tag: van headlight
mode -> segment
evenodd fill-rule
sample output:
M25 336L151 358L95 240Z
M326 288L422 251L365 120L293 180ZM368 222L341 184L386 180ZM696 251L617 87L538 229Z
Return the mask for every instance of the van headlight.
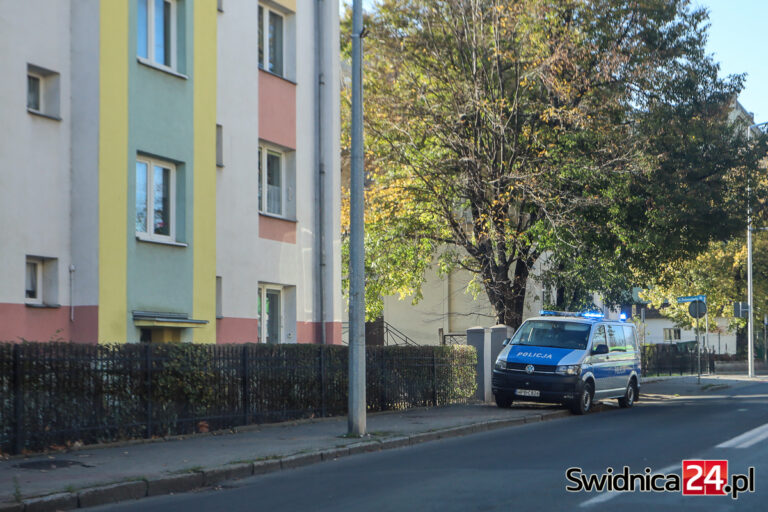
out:
M581 366L577 364L578 365L558 365L554 373L562 375L580 375Z
M507 366L507 365L506 361L501 359L497 359L495 363L495 369L500 370L506 370Z

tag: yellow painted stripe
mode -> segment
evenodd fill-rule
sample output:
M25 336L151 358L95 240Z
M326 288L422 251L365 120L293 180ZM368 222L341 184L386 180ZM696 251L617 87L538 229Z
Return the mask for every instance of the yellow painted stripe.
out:
M99 285L98 342L125 342L127 334L127 249L126 220L127 205L126 176L128 161L128 83L129 1L101 0L100 5L99 111L99 186Z
M296 12L296 0L272 0L273 3L279 5L284 8L293 12Z
M193 318L208 320L208 324L193 331L193 341L215 343L216 339L216 269L216 162L215 158L216 138L217 36L217 2L213 0L194 1L193 90L194 134L193 187L193 314Z

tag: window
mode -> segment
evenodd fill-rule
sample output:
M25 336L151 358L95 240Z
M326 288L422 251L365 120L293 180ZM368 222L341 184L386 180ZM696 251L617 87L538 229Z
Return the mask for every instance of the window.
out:
M284 44L283 29L283 23L284 19L282 15L272 10L260 5L258 11L258 20L259 30L258 45L259 67L278 75L283 76L284 72L283 63Z
M31 305L39 305L58 306L58 259L54 258L33 256L27 256L25 263L25 303Z
M664 328L663 333L664 337L664 341L675 341L681 339L681 330L678 328Z
M635 334L635 330L629 326L623 326L624 333L627 349L629 351L637 351L637 342Z
M258 317L259 321L258 326L259 331L258 336L260 343L269 343L276 344L282 342L282 325L283 321L282 312L282 288L277 286L267 286L259 286L258 311Z
M281 152L263 147L260 147L258 152L259 160L258 166L259 176L259 189L258 194L259 210L268 213L281 216L284 216L284 174L283 155Z
M58 120L60 113L60 77L59 73L35 65L27 64L27 99L26 101L27 109L30 113L40 115Z
M153 64L173 69L176 69L176 0L137 0L138 4L137 19L137 56Z
M26 260L25 296L26 302L30 304L42 304L42 274L43 264L41 259L28 257Z
M608 325L607 328L608 338L609 352L620 351L626 351L625 340L623 328L618 326Z
M607 345L606 335L605 331L605 327L601 325L597 329L593 337L592 346L593 352L598 346L603 345Z
M27 74L27 108L38 112L42 111L41 94L41 77L30 73Z
M139 238L160 241L175 241L175 166L169 163L142 157L137 159L136 166L136 203L135 230Z
M217 167L224 167L223 158L223 129L222 125L218 124L216 126L216 163Z

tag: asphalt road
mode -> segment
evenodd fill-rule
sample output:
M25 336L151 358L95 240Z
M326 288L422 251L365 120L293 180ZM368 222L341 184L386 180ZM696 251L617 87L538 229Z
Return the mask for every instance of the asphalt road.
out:
M363 510L390 511L416 510L423 511L618 510L626 511L667 510L766 510L768 497L768 441L751 436L731 447L716 446L768 423L768 383L751 383L742 386L724 389L709 394L662 401L646 401L629 410L610 408L606 411L428 443L419 446L344 458L330 462L243 480L223 488L187 494L150 498L99 509L121 511L167 511L224 510L229 512L266 510L359 511ZM756 493L742 494L736 502L729 497L683 496L679 493L568 493L565 473L568 467L580 466L585 474L602 474L609 466L618 472L625 464L638 474L648 467L654 472L680 472L681 459L728 459L730 472L747 472L747 466L755 465Z

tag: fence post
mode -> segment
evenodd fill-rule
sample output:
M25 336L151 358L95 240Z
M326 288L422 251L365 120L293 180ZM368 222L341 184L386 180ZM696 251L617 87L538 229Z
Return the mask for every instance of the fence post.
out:
M327 417L326 398L326 388L325 361L325 352L326 350L324 345L319 345L320 355L319 353L320 377L321 403L321 413L322 417Z
M432 356L433 378L433 405L436 406L438 405L438 386L437 369L436 350L434 346L432 349Z
M24 432L23 423L23 393L20 354L20 344L14 344L12 351L12 368L13 376L12 384L14 420L13 429L13 440L12 449L15 454L19 454L23 451L24 441L23 436Z
M386 350L382 346L379 352L380 356L379 371L379 410L382 411L387 409L385 407L387 402L387 395L386 362L385 358Z
M152 345L151 342L145 344L145 381L146 403L146 427L145 438L152 438Z
M248 425L250 422L250 413L249 409L250 405L250 378L248 344L244 344L242 348L241 361L242 383L242 398L243 420L243 425Z

